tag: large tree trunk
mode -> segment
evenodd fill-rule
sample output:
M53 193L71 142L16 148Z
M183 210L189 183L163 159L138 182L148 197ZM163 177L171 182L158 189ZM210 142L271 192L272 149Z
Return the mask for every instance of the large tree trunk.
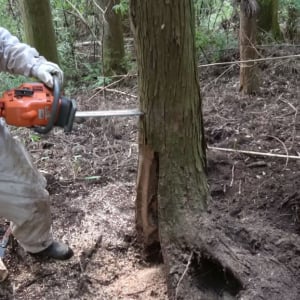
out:
M258 9L257 5L256 0L241 0L240 19L240 59L243 61L252 60L257 57L256 42L256 21ZM258 77L257 73L258 71L255 62L242 62L240 66L240 91L244 94L253 94L259 89L258 82Z
M279 25L278 18L278 0L258 0L259 6L260 7L258 19L258 29L263 32L269 32L271 33L273 38L277 40L281 38L282 38L282 36Z
M58 56L56 44L56 39L53 25L52 20L51 10L49 0L20 0L23 21L24 25L26 42L37 49L41 55L50 61L58 63Z
M123 36L122 21L121 14L116 12L113 8L113 6L119 4L120 0L109 1L111 0L98 0L100 6L104 9L106 9L103 21L104 30L103 31L103 70L105 76L110 76L116 74L122 74L126 72L125 64L124 57L125 59L124 41Z
M147 248L160 241L164 260L169 276L169 294L172 299L175 294L176 279L171 271L176 258L181 259L183 238L188 237L193 229L188 221L197 218L206 207L208 198L208 189L205 171L205 145L203 132L201 102L195 58L194 37L193 0L160 1L132 0L131 5L132 24L136 45L139 74L139 93L141 110L145 112L145 116L141 119L139 137L139 165L136 206L137 229ZM159 226L159 236L157 229L157 218Z

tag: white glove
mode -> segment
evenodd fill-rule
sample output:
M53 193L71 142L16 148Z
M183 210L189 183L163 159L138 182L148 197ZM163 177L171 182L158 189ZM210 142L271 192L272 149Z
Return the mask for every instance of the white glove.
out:
M48 87L53 88L53 75L56 75L58 78L60 86L62 86L63 80L63 72L57 64L50 62L47 61L42 63L38 66L32 69L32 75L40 80L48 86Z

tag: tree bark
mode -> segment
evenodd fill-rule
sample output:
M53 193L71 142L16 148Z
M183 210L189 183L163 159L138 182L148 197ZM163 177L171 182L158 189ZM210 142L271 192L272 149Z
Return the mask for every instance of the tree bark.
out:
M139 87L140 107L145 113L140 122L139 139L139 168L137 185L136 214L137 230L146 247L150 247L159 242L162 248L163 258L166 265L170 298L174 298L177 281L171 271L175 262L173 257L179 257L184 251L177 249L176 242L182 247L185 237L189 237L193 230L187 220L196 219L206 208L209 197L205 171L206 161L202 117L201 100L195 58L194 35L193 0L160 1L132 0L130 5L132 26L136 44L139 78ZM160 227L157 231L157 219Z
M256 21L257 16L258 8L257 4L255 0L241 0L240 19L240 57L241 61L253 60L257 57L256 42ZM259 87L258 82L258 71L255 62L242 62L240 66L240 91L244 94L253 94L257 91Z
M111 0L98 0L100 6L106 11L103 20L103 58L103 70L105 76L110 76L116 74L125 74L126 70L124 62L125 56L124 44L121 14L116 12L113 8L113 6L119 4L120 0L109 1Z
M49 0L20 0L22 16L25 32L25 38L27 43L38 50L40 54L50 61L58 63L58 56L56 44L56 40L55 33L52 21L51 9Z

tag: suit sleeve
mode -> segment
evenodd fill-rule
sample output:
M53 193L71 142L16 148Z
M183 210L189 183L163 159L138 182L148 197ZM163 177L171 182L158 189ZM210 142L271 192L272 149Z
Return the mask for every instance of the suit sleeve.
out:
M13 74L17 74L21 75L30 76L32 75L32 70L38 66L47 60L44 57L40 56L37 50L24 43L21 43L18 38L10 34L10 32L4 28L0 27L0 71L4 71L9 72Z

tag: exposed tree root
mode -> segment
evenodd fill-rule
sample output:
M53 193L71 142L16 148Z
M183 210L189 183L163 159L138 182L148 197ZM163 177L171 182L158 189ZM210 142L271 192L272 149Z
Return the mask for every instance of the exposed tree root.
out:
M169 298L178 300L189 299L209 300L258 299L286 299L297 300L298 294L295 279L295 270L290 269L276 258L276 254L268 250L262 249L260 244L253 242L261 239L265 241L265 248L269 249L268 244L275 241L267 241L269 230L275 231L267 227L261 232L255 232L255 227L246 226L238 222L235 223L237 232L244 232L239 236L226 235L226 228L228 224L221 224L205 212L197 222L191 223L191 217L185 228L194 228L193 232L181 231L186 233L177 239L176 243L166 245L163 240L163 252L167 270ZM282 232L278 229L274 237L281 241ZM296 248L300 251L300 240L296 234Z

